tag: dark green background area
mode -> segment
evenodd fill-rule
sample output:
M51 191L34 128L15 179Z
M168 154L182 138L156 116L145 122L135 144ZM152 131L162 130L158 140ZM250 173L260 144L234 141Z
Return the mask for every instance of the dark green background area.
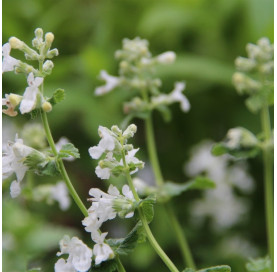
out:
M165 123L159 113L154 113L154 124L160 161L165 178L179 182L188 180L183 171L183 164L188 160L190 148L204 139L221 140L229 128L242 125L257 134L260 130L259 116L248 112L244 104L244 98L238 96L232 84L231 79L234 72L234 60L238 55L245 56L245 45L249 42L255 43L259 38L266 36L273 42L273 0L99 0L95 1L83 0L3 0L3 43L7 42L10 36L15 36L31 45L35 28L40 27L46 32L53 32L55 36L54 47L58 48L60 54L54 61L55 67L51 75L45 81L45 91L50 96L56 88L63 88L66 92L66 100L54 107L48 118L56 141L62 136L69 138L80 151L81 159L67 165L74 184L82 199L86 200L89 188L98 186L107 189L108 183L99 180L93 172L97 162L91 161L87 149L100 141L97 132L98 125L110 127L121 122L124 117L122 106L124 100L131 98L133 94L118 90L103 97L94 97L94 88L102 84L98 79L99 71L103 69L116 76L118 65L114 58L114 52L121 47L123 38L133 38L138 36L149 40L151 52L155 55L169 50L176 51L177 61L169 67L161 67L157 72L163 81L162 92L171 92L175 81L186 81L186 94L192 106L189 113L184 114L177 104L171 107L173 117L171 123ZM63 232L52 233L51 239L43 239L44 227L51 229L55 223L60 227L71 227L70 234L75 232L89 244L90 235L84 231L81 225L82 216L75 206L66 212L59 211L56 206L51 207L18 199L10 201L8 186L4 190L3 221L8 220L3 225L3 232L10 230L9 222L19 227L11 230L17 238L16 248L3 254L3 271L23 271L26 267L41 266L44 271L52 271L59 242ZM206 266L220 264L230 264L235 272L245 272L244 265L246 260L237 256L225 258L216 248L217 243L227 235L238 234L250 240L260 251L262 255L266 255L266 242L263 206L262 165L260 157L250 161L250 171L255 178L256 190L251 197L252 205L249 220L224 233L212 233L208 220L202 228L197 229L190 223L188 209L190 201L201 197L201 193L197 192L188 193L175 199L173 203L186 233L199 268ZM156 215L151 227L159 242L180 269L182 262L172 233L168 231L170 224L161 208L156 207ZM127 271L166 271L166 268L148 245L140 245L130 257L123 258ZM13 92L22 94L26 86L25 76L6 72L3 77L3 93ZM135 119L138 131L133 141L134 145L140 147L138 156L147 162L147 156L143 120ZM29 121L29 115L7 120L17 123L18 127ZM17 222L17 215L26 212L25 228ZM132 221L126 226L121 219L115 224L120 231L131 227ZM36 182L43 182L48 180L40 178ZM112 223L107 223L107 229L111 227ZM45 247L38 245L46 243Z

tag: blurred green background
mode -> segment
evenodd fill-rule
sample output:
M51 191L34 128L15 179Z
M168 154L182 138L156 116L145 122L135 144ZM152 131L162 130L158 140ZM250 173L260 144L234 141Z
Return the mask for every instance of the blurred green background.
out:
M133 95L117 91L102 97L94 97L94 88L102 84L97 77L101 69L106 69L110 74L117 75L117 63L114 59L114 52L121 47L121 40L126 37L131 39L138 36L149 40L153 56L168 50L176 51L177 57L176 64L157 70L163 81L162 91L170 92L175 81L186 80L186 94L193 106L187 115L180 111L179 105L172 105L173 121L166 124L158 113L154 113L154 123L159 156L165 178L179 182L188 180L183 172L183 165L189 158L189 151L192 146L207 138L217 141L221 140L229 128L242 125L256 133L260 131L259 116L249 113L244 105L244 98L238 96L232 84L231 79L234 69L234 60L238 55L245 56L245 46L249 41L254 43L261 37L267 36L273 43L273 0L116 0L50 0L46 1L30 0L3 0L3 43L7 42L10 36L15 36L31 45L35 28L40 27L55 34L54 47L58 48L60 54L54 61L55 67L51 76L46 79L45 84L46 91L49 95L58 87L66 90L66 100L53 109L48 118L56 141L62 136L67 136L81 152L81 159L67 164L69 173L82 199L86 200L89 188L98 186L105 189L109 184L98 180L94 172L95 163L90 159L87 151L89 147L97 144L99 140L97 129L99 125L110 127L114 124L120 124L123 118L122 102ZM10 199L8 186L4 186L3 208L3 233L7 235L8 242L3 253L3 271L23 271L27 268L41 266L43 271L52 271L56 259L55 255L58 250L58 242L65 232L69 234L77 234L89 244L89 234L85 232L81 224L82 216L74 204L68 212L61 212L57 207L34 203L20 198L14 200ZM257 248L260 256L266 255L266 243L263 202L262 169L261 158L250 160L250 171L256 182L256 190L251 196L251 214L247 220L221 233L214 233L207 222L196 229L189 218L188 207L191 200L201 197L201 192L188 193L175 199L173 203L187 236L197 263L198 267L220 264L230 264L235 272L244 272L246 257L234 254L224 255L218 246L224 237L235 234L245 237ZM168 223L162 209L157 205L155 218L151 225L154 233L164 249L180 269L184 267ZM130 257L122 258L127 271L166 271L165 267L149 246L145 244L139 246ZM3 77L3 93L22 93L26 87L26 80L24 76L6 72ZM147 160L143 121L136 119L138 130L133 144L141 148L139 154L141 159ZM31 121L29 115L15 118L4 118L16 124L18 133L25 122ZM115 235L123 233L130 227L119 219L114 230ZM44 181L40 176L36 182ZM107 228L112 232L108 223Z

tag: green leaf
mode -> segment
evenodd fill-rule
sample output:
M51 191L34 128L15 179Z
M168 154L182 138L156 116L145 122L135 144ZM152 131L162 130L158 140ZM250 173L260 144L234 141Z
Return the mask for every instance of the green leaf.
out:
M184 192L188 190L195 189L208 189L215 188L215 183L211 180L207 178L202 176L199 176L194 179L188 182L182 184L169 181L164 183L164 184L161 188L157 193L158 200L163 202L166 201L175 196L177 196Z
M58 166L55 160L50 160L47 164L40 169L39 169L35 171L37 174L53 176L59 175L60 173Z
M59 103L65 99L65 93L64 89L57 89L53 94L53 96L47 101L51 103L52 106L53 104L53 106Z
M206 268L196 271L199 272L230 272L231 270L230 266L226 265L219 265L221 266L216 266L208 268Z
M137 244L145 241L145 237L144 230L143 231L142 223L139 221L135 226L129 233L125 238L117 239L108 239L107 242L112 248L114 251L120 255L126 255L133 251Z
M155 195L151 195L146 198L142 200L141 199L140 206L142 209L148 223L149 224L152 220L154 216L154 205L156 202L156 197Z
M79 150L71 143L66 143L68 144L63 145L60 151L59 152L58 157L61 158L66 158L71 156L75 158L80 158Z
M186 269L181 272L195 272L195 270L191 268L186 268Z
M254 259L250 259L250 263L249 261L246 265L246 268L248 272L270 272L271 270L271 262L268 256L264 258Z
M34 272L41 271L41 268L34 268L27 270L27 272Z
M263 107L264 103L263 99L260 98L262 97L258 94L254 95L253 95L246 99L245 103L247 107L251 112L256 113Z
M214 156L220 156L224 154L228 153L228 147L227 149L223 143L216 143L212 148L212 150L211 151Z
M117 264L115 259L111 259L113 260L109 260L101 263L101 265L93 265L89 271L94 272L113 272L117 270Z
M259 147L255 147L251 148L231 149L226 146L223 142L222 142L214 145L212 149L212 154L216 156L220 156L224 154L229 154L237 158L252 158L256 156L260 151Z

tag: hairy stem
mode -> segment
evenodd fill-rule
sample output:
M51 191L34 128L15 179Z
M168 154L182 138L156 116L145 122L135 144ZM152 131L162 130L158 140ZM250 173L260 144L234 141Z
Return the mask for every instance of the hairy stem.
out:
M269 255L272 263L272 271L274 271L274 215L273 184L273 160L272 153L268 145L268 144L271 139L271 127L268 107L266 104L261 111L261 122L263 131L265 138L265 146L263 152L264 174L265 201L266 217L267 234L268 246Z
M195 264L184 232L175 214L175 213L170 204L166 204L166 211L170 220L171 220L173 230L176 235L178 244L181 251L184 262L188 267L195 269ZM155 144L154 133L151 114L145 121L146 123L146 135L148 151L156 182L158 186L161 186L164 182L157 154L157 150Z

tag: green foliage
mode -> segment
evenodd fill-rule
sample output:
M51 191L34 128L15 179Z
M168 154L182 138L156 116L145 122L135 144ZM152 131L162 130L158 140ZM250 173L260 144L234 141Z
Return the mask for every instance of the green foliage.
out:
M88 271L95 272L112 272L117 270L117 264L115 260L116 259L111 259L113 260L109 260L101 263L101 265L95 266L97 265L92 266L90 270Z
M146 198L142 200L141 201L139 206L140 206L145 216L148 223L148 224L153 220L154 214L154 205L156 202L156 197L155 195L151 195Z
M33 268L31 269L26 271L29 272L34 272L41 271L41 268Z
M271 270L271 262L268 256L264 258L254 259L250 259L250 263L249 261L246 265L246 268L248 272L270 272Z
M137 244L145 241L145 237L143 227L142 228L142 223L139 221L135 226L128 234L125 238L117 239L108 239L107 242L113 249L117 254L122 255L126 255L133 251Z
M202 190L215 188L215 183L211 180L207 178L202 176L199 176L194 179L188 182L182 184L176 183L169 181L166 182L161 186L157 192L157 197L158 201L163 201L161 202L167 201L171 198L179 195L189 190L198 189Z
M60 151L59 152L58 157L61 158L67 158L71 156L75 158L80 158L79 150L71 143L66 143L68 144L63 145Z
M252 158L257 156L260 151L260 148L256 147L248 148L249 149L243 148L237 149L239 148L234 149L228 148L225 143L221 142L223 143L218 143L213 146L212 150L212 154L216 156L220 156L224 154L229 154L237 158Z
M55 91L52 96L52 97L47 101L51 103L52 106L53 104L53 106L61 102L65 99L65 93L64 89L59 89L55 90Z

